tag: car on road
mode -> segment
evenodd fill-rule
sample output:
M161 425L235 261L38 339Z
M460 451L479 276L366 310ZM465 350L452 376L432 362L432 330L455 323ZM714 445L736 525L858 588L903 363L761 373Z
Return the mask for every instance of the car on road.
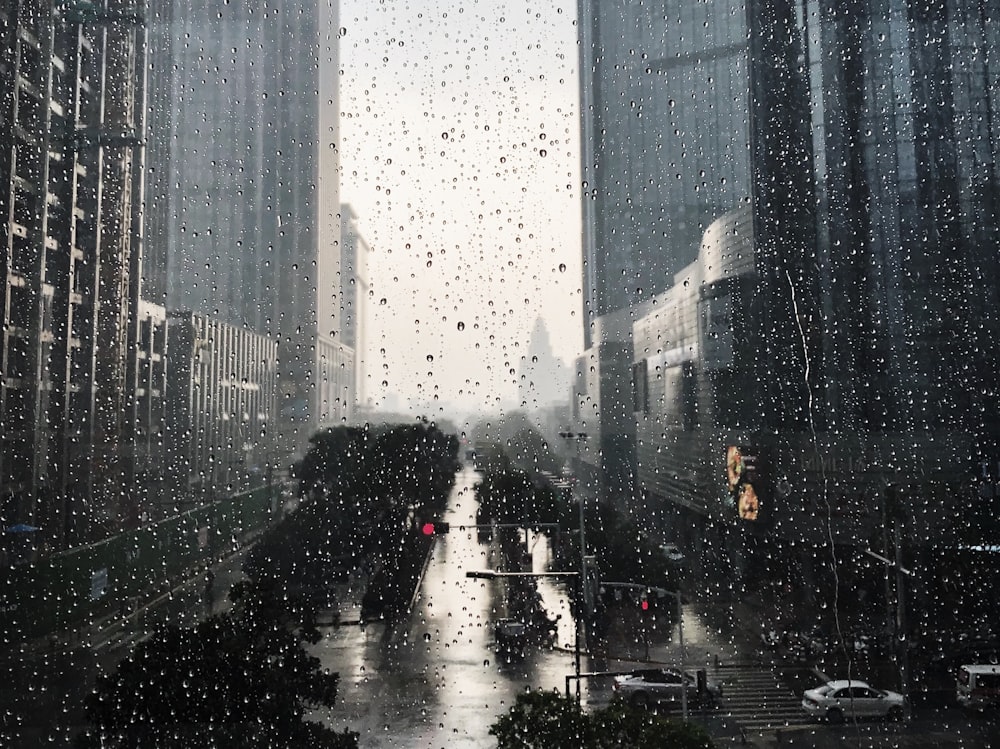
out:
M660 551L668 561L675 564L679 564L684 561L685 557L676 544L672 543L665 543L660 546Z
M494 625L495 649L498 656L509 660L523 658L527 643L527 626L522 622L507 618L497 620Z
M706 679L701 671L698 675L688 672L682 673L679 669L667 668L656 669L642 669L615 676L613 686L615 695L635 706L645 706L661 703L681 703L682 688L687 690L687 699L689 704L715 705L722 696L722 687Z
M895 692L876 689L864 682L855 680L834 680L804 692L802 702L803 709L814 718L827 720L832 723L839 723L847 719L883 718L890 720L902 720L906 714L906 701L903 695Z

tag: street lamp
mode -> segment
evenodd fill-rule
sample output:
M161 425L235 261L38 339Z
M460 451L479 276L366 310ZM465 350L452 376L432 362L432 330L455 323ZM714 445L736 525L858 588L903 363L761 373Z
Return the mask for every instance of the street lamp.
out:
M581 588L583 592L583 597L586 598L586 587L583 582L586 577L586 567L585 514L584 493L574 491L577 482L575 480L570 488L571 496L575 495L579 506L580 564ZM579 463L579 445L588 438L587 433L560 432L560 436L568 441L574 439L577 443L577 463ZM588 615L590 612L591 602L581 600L581 604L586 603Z
M466 571L466 578L493 580L499 578L519 577L542 578L576 578L579 582L579 610L582 614L583 604L582 598L583 584L583 576L578 572L567 571L563 572L558 571L552 572L508 572L493 570L484 570L480 571ZM580 635L580 614L578 614L574 629L574 655L576 686L576 701L580 703L580 684L581 662Z
M900 679L900 690L904 697L908 697L908 679L909 675L908 650L909 645L906 636L906 623L905 577L913 577L913 572L901 564L901 552L898 525L894 529L896 549L895 560L890 559L869 549L863 549L863 553L877 560L890 569L895 569L896 577L895 645L896 645Z

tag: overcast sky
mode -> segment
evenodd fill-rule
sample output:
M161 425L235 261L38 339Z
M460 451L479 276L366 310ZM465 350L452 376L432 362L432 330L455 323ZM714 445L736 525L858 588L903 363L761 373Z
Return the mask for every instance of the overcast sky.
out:
M556 355L571 363L581 347L579 132L575 3L556 0L341 1L341 87L342 201L351 203L360 218L360 230L373 248L369 261L372 296L364 364L367 374L366 393L377 398L391 392L424 404L434 397L463 409L490 409L516 401L516 375L535 317L544 317Z

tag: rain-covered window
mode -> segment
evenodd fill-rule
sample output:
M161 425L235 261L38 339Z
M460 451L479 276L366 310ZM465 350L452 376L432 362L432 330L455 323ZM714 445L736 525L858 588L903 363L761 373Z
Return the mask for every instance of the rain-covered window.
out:
M1000 598L991 578L1000 561L1000 360L1000 78L1000 7L992 0L454 0L7 0L0 8L0 625L7 688L0 691L2 747L453 747L1000 746Z

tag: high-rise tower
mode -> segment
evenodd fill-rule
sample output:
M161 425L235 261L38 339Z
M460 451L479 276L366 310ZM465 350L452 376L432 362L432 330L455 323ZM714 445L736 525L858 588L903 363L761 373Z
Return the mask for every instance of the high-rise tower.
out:
M151 65L152 138L156 145L156 162L147 200L153 218L148 233L154 256L166 259L161 289L170 310L189 310L275 338L279 342L278 423L282 451L294 450L329 413L322 372L342 355L334 338L337 330L339 252L338 3L332 0L303 0L275 5L253 3L169 2L149 24L156 41Z
M2 216L0 308L3 334L0 391L0 514L5 525L19 522L37 528L38 545L59 548L106 533L135 521L140 510L133 495L135 402L130 373L134 373L142 257L143 132L146 35L144 2L58 3L51 0L20 0L0 7L0 159L0 212Z

